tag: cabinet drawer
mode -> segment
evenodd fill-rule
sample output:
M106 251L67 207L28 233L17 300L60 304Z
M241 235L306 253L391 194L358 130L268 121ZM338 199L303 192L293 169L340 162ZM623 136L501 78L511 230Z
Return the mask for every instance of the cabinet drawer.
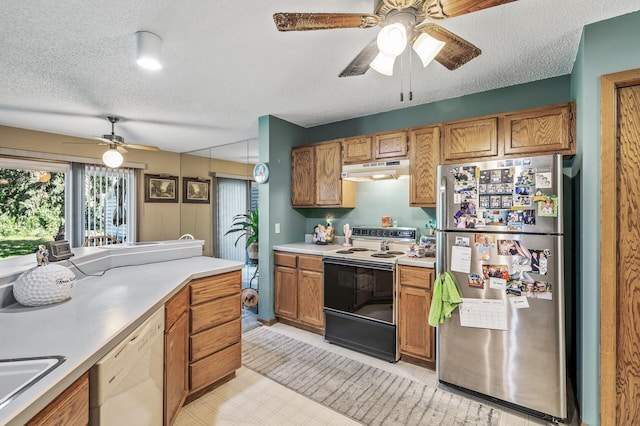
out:
M433 270L429 268L426 268L402 265L399 269L400 279L400 285L409 285L422 288L429 289L432 287L433 277Z
M299 255L298 258L298 269L315 271L319 272L323 272L323 262L321 256L317 256Z
M192 363L189 368L189 377L190 391L194 391L209 385L222 378L232 373L241 367L241 344L237 343L233 345L199 361Z
M274 254L274 261L275 265L279 266L283 266L293 268L297 268L297 254L285 253L276 251Z
M240 341L241 335L241 320L237 319L201 332L190 337L190 357L191 361L197 361L220 350Z
M188 285L182 289L169 300L165 304L165 330L169 330L175 323L178 319L184 312L188 312L189 304L189 290Z
M233 294L239 294L241 291L241 270L228 273L199 279L192 281L191 286L191 304L194 305L225 296Z
M230 296L214 300L206 303L191 307L191 333L195 333L232 320L241 316L241 298L239 290L237 295Z

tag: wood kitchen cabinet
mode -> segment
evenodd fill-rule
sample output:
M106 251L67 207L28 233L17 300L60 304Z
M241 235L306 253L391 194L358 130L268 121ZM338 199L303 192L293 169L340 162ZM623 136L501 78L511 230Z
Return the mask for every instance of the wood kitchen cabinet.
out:
M172 425L189 392L188 381L189 351L189 304L190 290L189 286L185 286L165 304L164 364L164 425Z
M332 141L295 148L292 149L292 207L355 207L355 182L341 180L341 141Z
M274 255L275 271L275 313L280 321L295 326L320 334L324 334L324 315L323 311L324 297L324 289L322 256L314 255L300 255L293 253L280 252L276 251Z
M410 206L415 207L436 207L437 181L437 168L439 161L440 126L426 126L424 127L411 129L409 135L410 182Z
M434 276L433 269L406 265L399 265L399 319L398 326L400 353L403 360L410 361L416 360L420 363L435 369L435 328L428 326L428 318L432 294L432 287Z
M550 153L575 154L575 125L573 121L575 116L575 103L570 103L530 109L504 115L504 155L515 154L538 154L542 151Z
M394 131L374 134L373 157L375 161L382 161L407 158L408 153L407 132L403 130L401 131Z
M189 284L190 295L189 373L188 371L189 396L198 395L216 382L234 374L235 370L241 367L241 271L234 271L228 273L194 280Z
M55 425L64 426L86 426L89 422L89 378L88 373L85 373L50 403L26 424L29 426L51 426Z
M342 161L343 164L358 164L378 161L382 161L407 158L408 153L407 132L404 130L393 130L395 131L383 132L374 134L342 139L342 148L343 152Z
M373 139L371 135L370 135L347 138L342 141L343 156L342 159L343 164L355 164L371 162L373 159Z
M458 162L471 159L475 161L481 160L498 155L498 117L484 117L443 123L444 138L443 136L441 159L442 162Z

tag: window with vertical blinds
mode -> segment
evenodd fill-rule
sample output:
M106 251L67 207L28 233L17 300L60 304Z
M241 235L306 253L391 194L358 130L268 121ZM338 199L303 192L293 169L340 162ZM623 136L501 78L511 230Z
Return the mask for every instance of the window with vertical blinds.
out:
M95 165L86 165L84 172L84 239L97 235L107 235L115 238L122 242L135 242L135 210L136 206L135 199L136 194L135 175L134 169L126 168L113 169Z

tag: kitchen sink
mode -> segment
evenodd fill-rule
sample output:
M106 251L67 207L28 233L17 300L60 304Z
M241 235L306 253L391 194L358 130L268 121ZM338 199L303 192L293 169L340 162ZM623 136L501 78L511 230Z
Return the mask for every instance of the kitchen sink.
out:
M42 357L35 357L12 359L0 359L0 409L11 401L11 399L28 388L50 372L63 362L67 358L63 356L46 356Z

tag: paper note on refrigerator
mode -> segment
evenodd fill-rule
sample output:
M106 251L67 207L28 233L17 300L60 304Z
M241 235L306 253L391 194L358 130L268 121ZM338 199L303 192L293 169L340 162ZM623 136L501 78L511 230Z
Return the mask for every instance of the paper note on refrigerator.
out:
M501 299L489 299L467 298L462 298L462 302L459 306L460 322L462 327L469 327L484 328L502 330L507 330L507 314L504 301Z
M471 267L472 250L471 247L459 246L452 246L451 261L451 271L466 273L466 274L470 273Z

